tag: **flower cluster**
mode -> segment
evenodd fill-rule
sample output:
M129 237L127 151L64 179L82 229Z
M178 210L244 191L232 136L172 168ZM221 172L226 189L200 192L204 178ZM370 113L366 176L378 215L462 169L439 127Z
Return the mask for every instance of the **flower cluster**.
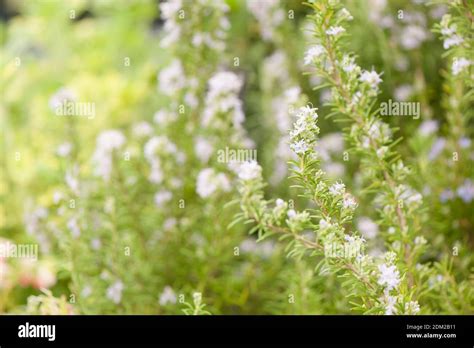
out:
M112 169L113 155L113 151L119 149L124 145L126 140L124 135L120 131L116 130L109 130L101 133L97 138L97 142L96 149L93 156L93 161L95 165L94 171L96 175L100 177L105 181L109 181L111 175Z
M294 125L293 129L290 133L291 144L290 147L297 155L303 155L315 145L316 139L317 134L319 134L319 128L316 123L318 116L316 112L317 109L310 107L308 104L307 106L300 108L296 115L297 119Z

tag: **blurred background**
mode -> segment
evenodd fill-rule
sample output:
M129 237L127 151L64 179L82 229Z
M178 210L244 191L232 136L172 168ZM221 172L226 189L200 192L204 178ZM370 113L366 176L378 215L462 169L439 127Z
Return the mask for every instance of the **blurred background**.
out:
M38 261L2 257L0 264L0 313L82 314L125 313L180 314L195 292L200 292L211 314L303 314L350 313L345 293L333 275L318 276L312 260L287 259L284 244L269 240L258 244L246 225L228 227L239 207L224 208L224 204L236 198L233 176L215 160L215 150L227 147L227 133L206 133L186 115L169 126L161 113L181 103L160 91L160 73L179 56L188 75L197 76L204 82L196 95L199 107L188 106L198 118L206 96L210 69L233 71L243 82L237 95L243 106L245 135L241 147L256 149L268 183L265 191L273 198L294 199L296 204L303 204L289 189L287 162L291 157L285 140L292 123L287 112L295 94L319 108L321 135L319 148L324 168L333 179L342 179L357 196L364 182L357 158L344 161L346 147L341 124L326 118L331 91L304 70L303 54L311 42L307 16L309 11L300 1L242 0L223 0L229 24L222 51L197 52L191 37L183 36L174 49L163 48L165 22L159 0L0 0L1 55L1 137L0 238L4 241L39 245ZM427 5L424 1L349 0L344 2L353 17L348 43L363 68L383 72L379 101L412 101L420 104L421 117L384 117L402 139L396 149L418 173L410 184L423 194L431 217L425 227L432 237L433 251L427 258L436 259L439 252L453 246L473 248L473 231L472 104L463 105L461 111L449 104L449 98L466 92L450 81L442 43L432 28L448 10L444 4ZM108 183L95 177L93 159L103 133L115 129L127 139L124 150L132 157L132 161L115 159L113 173ZM165 183L157 184L148 179L150 167L143 149L154 135L164 136L184 152L186 161L163 160L169 171L165 172ZM205 199L196 193L196 179L205 167L226 172L231 188L222 195ZM355 220L357 228L368 235L372 254L384 252L383 240L378 238L373 206L361 204ZM57 116L54 104L65 99L94 104L94 116ZM210 159L201 162L195 139L217 139ZM473 260L458 259L459 279L468 279ZM452 165L452 145L458 149L463 160ZM449 115L462 114L463 121L455 129ZM203 31L214 17L200 17ZM209 5L187 3L191 9ZM292 304L288 296L295 295L299 300ZM429 281L442 283L437 277Z

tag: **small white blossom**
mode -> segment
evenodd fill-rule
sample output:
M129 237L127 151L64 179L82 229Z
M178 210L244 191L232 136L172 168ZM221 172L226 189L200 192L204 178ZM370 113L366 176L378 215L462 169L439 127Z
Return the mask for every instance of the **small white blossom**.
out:
M428 120L423 122L422 122L418 129L419 134L424 137L427 137L438 131L439 126L438 123L436 120Z
M108 130L99 134L97 141L96 149L93 156L92 160L95 166L94 170L94 174L101 177L105 181L109 181L112 170L112 151L117 149L123 146L126 140L125 136L121 132L117 130Z
M394 92L394 96L397 101L405 101L409 99L412 94L413 94L414 90L413 86L412 86L408 84L404 84L395 88Z
M396 310L395 306L397 301L397 298L393 296L388 295L386 298L385 303L385 315L391 315L396 314Z
M331 36L335 36L340 34L344 32L345 32L345 30L344 28L340 26L335 26L337 27L330 27L330 28L326 30L326 34Z
M329 193L334 196L336 196L341 195L345 193L345 185L342 183L334 183L329 189Z
M176 93L180 90L185 87L186 81L183 68L181 62L175 58L169 66L160 71L158 78L158 83L159 89L164 95L171 96Z
M321 219L319 222L319 226L320 230L324 230L332 226L331 223L324 219Z
M395 265L393 265L387 266L386 264L382 264L378 266L378 267L380 274L378 280L378 284L384 286L387 290L391 290L397 287L400 282L399 273L399 271L397 270Z
M343 206L344 208L352 210L356 208L357 207L357 203L354 198L350 195L346 195L343 200Z
M177 118L176 114L165 110L159 110L154 114L153 121L157 124L162 125L160 126L165 126L172 122L176 120Z
M296 142L291 144L290 143L290 148L297 154L304 154L309 148L307 144L306 144L304 140L300 140Z
M57 155L61 157L66 157L70 154L73 147L71 143L70 142L66 142L59 145L56 150Z
M420 309L419 303L416 301L411 301L405 304L405 313L410 315L417 314L419 313Z
M203 163L207 163L214 151L214 148L211 142L202 137L197 137L195 141L195 153L199 160Z
M457 75L463 71L466 68L472 64L473 63L469 60L463 57L459 58L454 58L453 60L452 67L452 71L453 75Z
M196 186L196 190L198 194L201 198L207 198L211 196L219 190L226 191L230 191L230 183L226 175L222 173L217 173L211 168L204 169L198 174Z
M153 132L153 128L148 122L144 121L138 123L133 126L133 134L138 137L140 138L148 136L152 134Z
M457 46L464 42L464 39L460 36L456 34L453 35L445 38L443 44L444 49L449 49L450 47Z
M50 98L49 103L50 108L54 111L59 107L60 107L66 102L71 101L75 101L76 97L75 93L71 90L67 88L63 87L64 88L61 88Z
M238 177L242 180L246 181L256 179L260 177L261 175L262 169L258 163L254 160L250 160L252 161L247 161L241 164L239 170Z
M80 236L81 232L76 218L72 218L67 222L67 226L70 231L73 238L77 238Z
M160 294L159 303L162 306L168 305L166 304L170 303L175 304L177 301L177 297L175 293L171 287L170 286L166 286L163 290L164 291Z
M368 239L372 239L376 237L379 231L378 226L373 220L367 217L362 217L358 219L357 223L357 227L361 234Z
M342 8L339 13L341 17L346 19L350 21L351 19L352 21L353 17L350 13L346 8Z
M459 146L464 149L469 148L471 144L471 140L467 137L461 137L458 142Z
M282 199L278 198L275 202L276 206L281 207L285 205L285 203Z
M377 89L378 86L382 81L379 74L373 70L369 72L369 71L364 70L361 75L359 79L361 82L365 82L366 83L373 89Z
M163 207L165 203L169 202L172 198L172 194L170 191L166 190L162 190L158 192L157 192L154 197L155 204L160 208Z
M436 139L431 148L428 154L428 159L431 161L435 160L443 150L445 147L446 143L446 139L444 137L440 137Z
M466 203L470 203L474 198L474 185L472 181L468 179L466 179L462 185L458 187L457 192L458 196Z
M407 25L403 30L400 37L402 47L406 49L414 49L419 47L422 43L428 39L428 34L424 28L418 25Z
M304 64L307 65L308 65L314 62L316 58L318 58L324 51L324 47L321 45L316 45L311 47L306 51L306 53L304 59Z
M122 297L122 293L124 286L122 282L120 281L116 281L113 285L109 286L106 294L107 298L111 300L116 304L120 303Z

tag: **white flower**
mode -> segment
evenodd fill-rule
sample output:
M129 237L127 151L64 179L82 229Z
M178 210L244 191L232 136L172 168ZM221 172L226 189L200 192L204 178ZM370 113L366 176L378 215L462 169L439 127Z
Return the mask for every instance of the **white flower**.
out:
M361 75L359 79L362 82L364 82L368 84L372 89L376 89L379 83L383 81L382 80L379 74L373 70L369 72L369 71L364 70Z
M218 129L227 123L227 118L223 123L222 117L219 113L224 113L226 117L232 119L233 126L237 129L241 129L245 116L242 107L242 102L238 96L239 91L242 86L243 82L239 76L232 72L225 71L216 73L209 81L209 89L206 96L205 103L205 108L202 114L201 124L205 127L213 126Z
M184 87L186 83L184 72L181 62L175 58L169 66L160 71L158 78L158 83L159 89L164 95L171 96L176 93Z
M79 168L76 163L72 168L67 170L66 172L65 179L67 185L71 190L73 192L76 194L79 194L79 182L78 178Z
M147 142L144 147L144 154L146 158L150 163L154 163L157 159L157 153L172 154L176 154L177 150L176 145L169 140L166 136L157 136L150 138Z
M55 273L46 265L45 264L41 264L38 268L36 272L35 286L39 289L44 288L49 288L55 284L57 280L56 277Z
M289 209L287 213L288 218L290 219L294 218L297 214L295 210L293 209Z
M405 313L411 315L419 313L420 309L419 303L416 301L411 301L405 304Z
M403 30L400 37L401 39L401 45L406 49L413 49L419 47L423 41L427 40L428 36L426 30L422 27L418 25L407 25Z
M296 86L289 88L284 91L284 95L286 102L290 104L295 103L297 102L300 96L301 92L301 88L299 86Z
M164 291L160 294L159 303L162 307L163 306L169 303L175 304L177 300L177 297L175 293L171 287L170 286L166 286L163 290Z
M250 160L252 161L247 161L241 164L239 170L238 177L242 180L246 181L256 179L260 177L261 175L262 169L258 163L254 160Z
M414 243L417 245L423 245L427 243L426 239L422 236L418 236L414 239Z
M466 179L462 185L458 187L457 192L458 196L466 203L470 203L474 198L474 185L472 181L468 179Z
M125 143L126 139L122 132L115 130L108 130L99 134L97 141L97 151L102 152L109 152L115 149L119 148Z
M379 158L384 158L384 157L388 150L388 147L387 146L383 146L378 149L377 149L376 153Z
M452 25L448 27L443 27L441 30L441 34L444 36L451 36L456 33L456 25Z
M153 133L153 128L148 122L144 121L138 123L133 126L133 134L139 138L148 136Z
M292 212L291 214L287 214L289 218L290 221L295 222L304 222L309 220L309 213L306 211L301 212L297 212L291 208Z
M346 19L350 21L351 19L352 21L353 17L350 13L346 8L342 8L339 13L341 17Z
M242 81L239 76L232 72L226 71L222 71L224 72L219 72L212 76L209 81L209 90L210 98L230 93L235 93L237 94L240 90L242 86Z
M70 142L66 142L59 145L56 150L57 155L61 157L65 157L69 155L72 149L72 145Z
M199 160L203 163L207 163L209 159L214 151L214 149L213 145L209 141L202 137L197 137L195 141L195 153Z
M354 71L358 68L359 68L357 64L355 62L355 58L348 55L344 55L341 65L343 70L348 73L350 73Z
M63 87L64 88L61 88L50 98L49 103L50 108L54 111L59 107L60 107L66 102L71 101L75 101L76 97L75 93L71 90L67 88Z
M389 291L397 287L400 281L399 275L399 271L397 270L395 265L393 265L387 266L386 264L382 264L378 266L378 268L380 273L378 281L378 284L383 286Z
M290 143L290 148L297 154L304 154L309 148L307 144L306 144L304 140L300 140L296 142L291 144Z
M393 296L388 295L386 298L385 309L386 309L385 314L386 315L391 315L396 314L396 310L395 306L397 301L397 298Z
M107 298L111 300L116 304L120 303L122 296L123 287L124 287L122 282L120 281L116 281L113 285L109 286L106 293Z
M329 189L329 193L334 196L336 196L341 195L345 193L345 185L342 183L334 183Z
M158 192L157 192L154 197L155 204L159 207L163 207L165 203L169 202L172 198L172 196L173 196L171 192L167 190L163 190Z
M99 250L101 248L102 244L100 239L96 238L94 238L91 242L91 246L93 250Z
M316 45L311 47L306 51L306 53L304 59L304 64L306 65L310 64L314 62L315 58L319 57L324 51L324 47L321 45Z
M285 18L285 14L278 0L267 0L263 1L255 0L247 0L247 6L249 10L256 18L259 24L261 35L264 40L271 40L274 36L276 27L282 23Z
M404 185L400 185L398 188L399 192L400 192L399 199L401 199L407 203L408 205L413 204L418 204L422 202L423 196L418 192L409 187Z
M404 101L408 100L413 93L414 92L414 88L410 85L408 84L404 84L399 86L394 90L394 96L397 101Z
M428 120L423 122L422 122L418 129L419 134L424 137L427 137L436 132L438 129L439 128L438 121L434 120Z
M357 227L361 234L368 239L372 239L376 237L379 231L378 226L374 221L367 217L362 217L358 219L357 223Z
M157 124L164 126L165 126L172 122L176 120L176 114L165 110L158 110L154 115L153 121Z
M464 42L464 39L460 36L456 34L453 35L448 37L444 39L443 45L444 49L448 49L453 46L457 46Z
M446 144L446 139L442 137L440 137L436 139L436 140L433 144L430 150L428 155L428 159L431 161L435 160L443 150Z
M330 27L327 31L326 29L326 34L328 35L335 36L340 34L341 33L345 32L345 30L344 28L340 26L335 26L337 27Z
M209 197L219 190L226 191L230 191L230 183L225 174L221 173L217 173L211 168L202 169L197 178L196 190L198 194L201 198L207 198Z
M80 236L81 232L78 224L76 218L72 218L67 222L67 226L71 233L71 234L74 238L78 238Z
M177 224L178 222L176 218L171 217L166 219L163 224L163 230L165 231L169 231L173 229Z
M96 149L93 155L92 161L94 162L94 175L101 177L105 181L109 181L112 170L112 151L117 149L124 145L126 139L124 135L120 131L116 130L108 130L99 134L97 141Z
M278 207L282 207L286 204L285 203L282 199L278 198L275 202L276 206Z
M353 210L354 209L357 207L357 203L354 198L350 195L346 195L343 200L343 206L344 208Z
M473 62L463 57L460 58L455 58L453 59L452 70L453 75L457 75L460 73Z
M173 18L182 7L182 0L169 0L165 2L161 2L159 6L160 6L161 15L164 19L168 19Z
M450 189L444 189L440 194L440 200L443 204L444 203L448 201L453 199L454 197L454 192Z
M465 137L461 137L458 142L459 146L464 149L467 148L469 148L471 144L471 140L469 138Z
M161 169L161 162L157 160L154 160L151 164L151 168L149 176L150 183L151 182L155 184L159 184L163 181L164 177L163 171Z
M81 297L85 298L89 297L92 293L92 287L90 285L87 285L82 289L81 293Z
M320 230L324 230L332 226L331 223L324 219L321 219L319 222L319 226Z

